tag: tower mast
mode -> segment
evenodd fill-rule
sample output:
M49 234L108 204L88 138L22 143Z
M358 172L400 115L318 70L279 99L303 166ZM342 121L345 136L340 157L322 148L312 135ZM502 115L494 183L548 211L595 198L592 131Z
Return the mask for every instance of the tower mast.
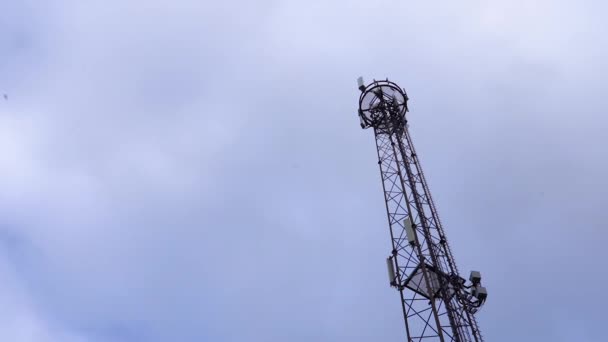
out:
M408 130L408 122L406 117L408 97L404 89L389 81L374 81L367 86L361 77L358 81L361 92L359 100L359 113L361 129L373 128L391 238L392 250L387 262L390 285L399 291L408 341L428 341L483 342L474 314L486 300L487 292L481 284L480 272L472 271L468 282L460 276L425 178Z

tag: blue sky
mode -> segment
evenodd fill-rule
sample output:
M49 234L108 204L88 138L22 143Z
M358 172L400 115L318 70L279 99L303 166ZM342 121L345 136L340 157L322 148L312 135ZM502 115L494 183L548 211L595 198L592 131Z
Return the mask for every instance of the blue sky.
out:
M407 89L410 96L410 128L460 270L480 269L490 297L477 318L486 341L604 341L607 267L605 197L608 190L605 134L608 124L604 91L608 84L606 4L600 1L443 1L426 3L405 1L157 1L20 1L0 1L0 91L9 96L0 106L0 339L14 342L233 341L403 341L405 336L397 293L388 286L384 261L390 247L372 134L358 126L356 77L392 79Z

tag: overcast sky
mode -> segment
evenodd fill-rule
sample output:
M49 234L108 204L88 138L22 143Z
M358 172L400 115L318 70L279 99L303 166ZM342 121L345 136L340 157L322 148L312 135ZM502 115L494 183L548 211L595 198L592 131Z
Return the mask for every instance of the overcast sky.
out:
M398 293L388 286L384 260L391 250L372 131L361 131L356 113L358 97L356 78L389 78L407 89L410 99L410 129L460 270L481 270L490 298L477 316L486 341L605 341L608 270L606 195L608 191L607 130L608 49L605 1L500 0L496 1L159 1L0 0L0 90L9 100L0 99L0 340L13 342L252 341L405 341Z

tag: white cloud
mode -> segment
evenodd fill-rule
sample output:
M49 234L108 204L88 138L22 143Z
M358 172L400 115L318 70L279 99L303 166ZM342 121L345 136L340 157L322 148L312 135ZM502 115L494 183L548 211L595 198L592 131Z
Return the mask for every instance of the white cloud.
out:
M204 3L194 1L100 2L58 2L32 17L43 18L38 29L27 19L40 59L12 59L12 67L24 71L8 101L0 106L0 223L6 233L27 242L3 266L8 283L2 298L18 314L0 317L15 341L48 341L96 337L111 340L280 340L287 336L308 340L399 338L403 335L396 295L386 288L382 259L389 250L371 132L357 129L355 77L390 77L406 86L412 97L412 129L460 265L483 266L497 299L481 312L489 339L502 339L504 327L493 323L504 316L523 324L527 317L504 303L514 286L517 267L535 253L534 244L547 236L548 255L521 271L540 284L547 276L530 270L561 255L565 240L551 232L565 232L566 227L547 227L560 222L533 217L537 210L547 216L557 204L586 215L581 230L596 235L603 163L599 162L602 120L595 120L601 105L567 82L590 82L592 95L601 91L581 56L567 51L571 42L601 53L593 43L578 41L563 23L565 14L581 28L590 17L585 9L518 2L411 4L401 1L354 2ZM532 190L552 190L557 185L595 203L579 207L556 192L551 201L538 199ZM563 185L562 180L581 171L587 180ZM523 233L529 238L513 256L515 238ZM515 277L500 285L501 271ZM563 137L574 130L577 138L567 143ZM585 109L574 121L571 114L579 106ZM546 322L548 329L565 329L559 325ZM595 192L579 185L596 183ZM586 235L577 237L580 246L588 242ZM578 172L577 162L588 166ZM563 98L577 102L562 105ZM82 333L69 338L70 330Z
M49 318L48 314L41 310L32 299L23 283L19 281L18 273L14 266L3 253L0 257L0 304L3 309L0 315L0 338L5 341L24 342L58 342L62 341L71 342L88 341L84 337L75 332L63 329ZM2 240L3 250L10 243L15 243L15 241L7 241L3 233Z

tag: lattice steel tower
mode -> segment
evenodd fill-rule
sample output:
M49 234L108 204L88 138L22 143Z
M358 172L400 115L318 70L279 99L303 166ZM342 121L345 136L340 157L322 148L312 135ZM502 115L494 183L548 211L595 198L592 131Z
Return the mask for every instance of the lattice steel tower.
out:
M480 272L471 272L468 284L459 274L415 150L409 133L406 115L408 98L404 89L389 81L374 81L366 86L360 77L358 81L361 92L359 103L359 115L362 129L373 128L375 137L392 245L391 255L387 260L390 285L399 290L408 341L434 341L479 342L483 341L474 316L487 297L487 291L481 284Z

